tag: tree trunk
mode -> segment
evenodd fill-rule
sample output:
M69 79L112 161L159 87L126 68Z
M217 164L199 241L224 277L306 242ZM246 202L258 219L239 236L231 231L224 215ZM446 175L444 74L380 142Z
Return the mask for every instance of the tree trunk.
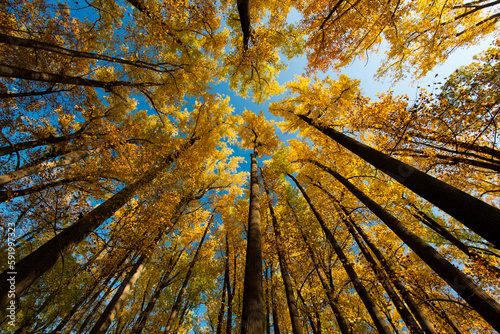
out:
M136 334L140 334L144 331L149 314L152 312L162 292L166 287L172 283L172 279L168 277L180 258L184 250L180 250L175 257L173 256L171 257L167 266L154 292L145 309L141 311L141 312L131 332L131 333Z
M65 75L63 74L57 74L46 72L40 72L3 64L0 64L0 77L6 77L29 80L44 82L64 84L93 87L106 89L110 89L113 87L123 86L127 87L138 88L152 86L160 86L160 83L146 82L140 82L136 83L124 81L111 81L107 82L103 81Z
M375 274L377 278L384 288L387 294L393 303L408 329L410 333L418 334L423 333L423 331L418 324L406 306L393 287L387 275L379 264L372 255L363 242L353 226L355 223L348 214L347 210L335 199L331 193L318 184L313 184L316 186L329 196L334 203L341 218L341 219L354 239L360 250Z
M381 252L361 228L360 226L353 221L353 225L356 230L370 249L380 263L390 279L396 288L400 293L403 299L415 316L420 325L424 330L426 334L437 334L437 333L432 324L428 319L414 299L408 290L400 280L395 272L391 267Z
M271 305L273 322L274 334L281 334L280 329L278 315L278 313L275 301L275 293L273 281L273 265L271 262L270 269L270 293Z
M249 41L252 35L251 19L250 6L250 0L237 0L237 7L240 19L240 22L243 35L243 49L244 51L248 50Z
M86 291L86 292L80 299L73 307L71 311L65 316L54 330L53 333L60 333L69 321L71 320L71 324L65 332L69 333L80 319L81 319L88 308L79 309L80 307L86 303L90 307L91 302L96 299L98 295L102 291L98 291L92 294L96 288L100 285L99 278L98 278L95 285L91 288ZM112 278L113 278L113 274L109 274L106 278L102 284L103 287L108 285ZM128 256L128 252L120 262L117 267L117 268L121 266Z
M241 326L241 334L262 334L264 331L264 315L262 279L263 281L261 230L259 194L260 196L258 177L256 154L254 152L251 157L250 199L246 256L243 297L243 304Z
M279 261L282 278L285 289L286 298L289 311L293 334L302 334L303 332L301 318L297 306L297 302L295 298L292 283L289 272L287 262L286 264L284 252L282 247L281 234L273 207L271 203L271 197L265 181L263 178L263 184L268 200L268 206L270 211L276 243L275 243ZM262 169L261 174L262 176Z
M111 300L90 332L90 334L105 334L113 321L122 304L128 296L132 287L141 274L147 260L147 255L141 255L125 278L122 282L119 288Z
M69 179L63 179L56 181L44 184L34 186L29 188L16 190L10 190L0 191L0 202L5 202L10 200L14 198L20 197L40 192L46 189L57 187L61 185L68 184L74 182L84 180L81 178L73 178Z
M173 161L185 150L190 146L194 144L197 138L192 138L187 142L178 150L168 155L160 166L152 169L137 181L127 186L110 198L82 217L75 223L41 246L23 259L16 263L15 268L9 268L0 275L0 308L5 308L10 299L9 297L10 285L7 279L14 278L16 283L15 286L15 293L18 296L38 278L55 265L61 257L68 253L73 249L93 231L125 204L140 190L148 186L156 177L160 172L168 168Z
M500 249L500 210L452 186L372 148L353 139L332 128L317 124L310 118L304 115L295 115L318 130L394 179L447 213Z
M232 302L234 297L236 286L237 259L235 255L234 257L234 262L233 283L233 287L231 290L231 281L228 279L227 289L228 299L227 313L226 330L226 334L232 334L232 308L233 304ZM229 278L230 271L230 268L228 266L227 270L227 274Z
M500 330L500 305L482 289L469 277L448 261L432 247L411 231L385 209L372 200L346 179L332 169L317 162L313 162L318 166L330 174L341 183L355 196L378 217L426 263L442 278L477 312L496 330Z
M352 332L348 323L341 313L340 306L334 296L330 289L326 275L323 271L315 254L305 235L301 229L301 234L304 241L306 245L312 261L326 295L331 309L336 319L339 329L342 334L351 334Z
M226 287L229 282L229 254L228 239L227 241L228 236L226 231L225 242L225 246L224 269L224 276L222 286L221 288L222 290L221 302L219 312L218 311L216 334L222 334L224 316L226 304L226 295L227 291Z
M201 239L190 263L187 272L180 290L177 295L168 318L166 327L163 333L168 333L172 330L174 322L176 319L185 297L187 293L187 286L192 275L192 272L200 251L213 219L215 212L213 212L211 217L206 227L203 235Z
M351 334L352 332L349 328L348 322L344 318L341 313L340 306L334 296L329 285L327 276L322 269L316 256L303 230L300 229L301 236L307 248L315 269L317 273L326 295L331 309L335 317L341 334ZM299 223L299 220L295 211L291 204L287 201L289 207L295 220Z
M70 165L84 159L89 156L99 151L97 150L92 150L90 151L77 151L70 153L64 158L62 158L57 161L47 162L37 165L25 168L22 168L18 170L4 175L0 175L0 186L3 186L9 183L34 174L43 172L54 168L59 167Z
M356 291L360 297L368 311L379 333L392 334L390 327L386 323L372 298L364 286L342 249L342 248L335 238L335 237L328 228L320 213L312 203L308 195L300 184L292 175L288 174L288 175L296 184L320 224L325 235L341 262L344 269L348 275Z
M51 135L45 138L17 143L9 146L5 146L0 148L0 156L2 156L10 154L24 150L46 145L51 144L57 144L65 142L68 142L73 139L81 135L81 132L85 129L85 125L81 128L73 133L66 135L58 136L56 137Z
M85 58L89 59L102 60L109 62L128 65L160 72L159 65L148 63L141 61L135 61L124 59L86 52L67 49L54 45L48 43L31 40L0 33L0 43L2 43L39 50L43 50L67 56L72 57Z
M118 275L108 287L105 291L103 295L99 300L92 308L83 322L76 333L79 334L83 333L93 317L101 306L106 300L113 290L113 286L119 281L121 275ZM73 333L73 329L82 316L87 312L91 305L91 303L88 303L85 308L81 312L81 314L77 319L73 319L72 322L64 332L63 334L68 334ZM101 291L98 291L91 300L98 297Z

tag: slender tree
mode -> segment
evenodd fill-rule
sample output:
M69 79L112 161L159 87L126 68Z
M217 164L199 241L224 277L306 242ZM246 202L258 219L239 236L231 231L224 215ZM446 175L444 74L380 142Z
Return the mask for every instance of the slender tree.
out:
M379 333L391 333L391 330L383 318L373 299L362 283L361 279L360 279L335 237L328 228L322 216L311 201L304 189L296 179L290 174L287 175L294 181L319 223L325 235L341 262L346 272L351 280L356 291L362 300L370 315Z
M375 202L337 172L330 168L315 161L311 161L316 165L330 174L342 184L392 230L425 262L442 278L477 312L496 330L500 330L500 305L468 276L448 261L432 247L411 231L402 223L385 209Z

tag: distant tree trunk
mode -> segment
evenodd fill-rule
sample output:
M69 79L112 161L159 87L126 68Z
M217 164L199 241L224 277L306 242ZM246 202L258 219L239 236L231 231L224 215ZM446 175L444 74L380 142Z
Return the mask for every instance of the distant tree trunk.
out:
M314 266L324 290L328 300L331 309L336 319L339 329L342 334L351 334L352 331L346 320L342 315L339 304L338 303L331 291L328 283L328 279L323 271L315 254L305 235L301 229L301 234L305 244L306 244L308 251Z
M404 285L398 278L398 276L389 264L382 253L356 222L352 221L354 227L380 263L396 288L400 293L403 299L415 316L420 325L424 330L428 334L437 334L432 323L428 319L414 299L408 290Z
M302 334L303 332L301 318L297 306L297 302L294 296L294 293L289 271L285 258L284 251L282 247L281 234L273 207L271 203L271 199L269 191L267 187L266 182L263 177L263 184L268 200L268 206L270 211L276 243L275 243L278 256L283 283L285 288L285 292L292 326L292 332L295 334ZM261 169L261 175L263 176Z
M51 144L57 144L65 142L69 142L71 140L80 136L83 131L87 126L83 126L83 127L73 133L56 137L51 135L45 138L29 141L22 142L7 146L0 147L0 156L2 156L10 154L24 150L46 145Z
M57 187L63 185L78 181L83 180L82 178L73 178L69 179L63 179L56 181L44 184L34 186L29 188L16 190L12 190L0 191L0 202L5 202L14 198L20 197L40 192L44 190Z
M47 43L13 36L0 33L0 43L2 43L34 49L39 50L43 50L71 57L85 58L89 59L102 60L109 62L116 63L153 70L154 71L159 71L158 65L149 63L118 58L92 53L68 49Z
M378 217L426 263L442 278L477 312L496 330L500 330L500 305L482 289L469 277L448 261L432 247L411 231L402 223L396 218L366 195L342 176L330 168L317 162L312 162L326 171L341 183L355 196Z
M406 325L410 333L418 334L423 333L423 331L418 324L406 306L393 287L387 275L382 268L369 251L354 228L354 222L348 214L346 209L333 197L333 195L320 185L314 184L316 186L329 196L336 207L341 219L354 239L364 257L367 261L375 274L377 278L384 288L399 314Z
M327 276L323 271L315 254L303 230L300 229L301 236L308 250L309 255L313 263L316 273L317 273L326 295L331 309L336 319L341 334L351 334L352 332L348 323L341 313L340 307L331 290L329 285ZM299 223L299 219L292 205L287 201L289 207L295 220Z
M232 310L233 302L232 302L235 294L236 284L236 277L237 267L236 256L233 256L234 261L233 282L233 287L231 290L231 282L230 278L228 281L227 288L228 299L227 314L226 331L226 334L232 334ZM229 278L230 273L230 269L228 266L227 270L227 274Z
M250 39L252 35L251 16L250 9L250 0L237 0L237 7L240 19L240 22L243 35L243 49L244 51L248 50L248 46Z
M99 280L96 280L96 284L91 288L87 290L87 291L73 307L71 311L65 316L54 330L54 333L60 333L65 328L67 323L70 322L70 324L65 332L69 333L78 322L83 316L86 311L87 311L91 304L97 297L102 291L95 292L91 298L91 295L94 291L100 284ZM106 287L114 276L114 273L109 273L106 278L102 284L103 287ZM116 267L118 269L125 262L129 255L129 251L122 258ZM80 309L81 306L86 303L89 307Z
M227 291L226 286L228 284L229 276L229 271L228 273L229 265L229 252L227 238L227 232L226 235L226 244L224 262L224 276L222 286L221 288L222 292L220 306L217 319L217 323L216 334L222 334L224 316L226 304L226 295Z
M159 83L147 82L140 82L136 83L124 81L111 81L107 82L98 80L89 79L61 74L57 74L46 72L40 72L3 64L0 64L0 77L7 77L21 79L44 82L74 85L81 86L87 86L106 89L110 89L114 87L125 86L123 87L139 88L151 86L159 86Z
M117 291L113 297L90 332L90 334L102 334L106 333L114 319L119 310L121 306L128 296L132 287L141 274L147 259L147 255L141 255L122 282L120 286Z
M484 238L500 249L500 209L493 207L466 193L452 186L372 148L353 139L332 128L315 123L314 120L304 115L295 115L304 121L380 170L447 213Z
M414 208L415 212L413 216L423 223L425 225L430 228L441 236L455 246L471 259L479 265L483 267L492 274L496 276L496 278L500 279L500 269L490 263L484 258L475 250L471 248L465 244L457 238L426 213L419 209L413 204L409 204Z
M193 269L198 257L198 255L202 247L210 226L215 213L213 213L207 225L193 257L189 265L187 272L180 290L177 295L176 299L173 304L172 309L168 317L166 328L164 330L164 334L168 333L172 330L174 322L176 319L185 297L187 293L187 286L192 275Z
M261 227L260 218L259 187L256 155L254 152L251 156L250 198L246 256L242 314L241 327L241 334L262 334L264 331L264 320L263 291L262 282L263 278L262 257Z
M114 291L113 287L119 282L120 276L117 276L109 286L108 285L102 296L87 315L83 322L76 333L79 334L83 333L90 322L101 306L106 300L109 295ZM77 323L77 321L72 322L64 332L64 334L68 334L73 333L73 329ZM82 311L81 317L86 313L88 309L91 305L89 302ZM101 291L98 291L91 300L98 297Z
M265 293L265 297L266 319L266 332L267 334L271 334L271 321L270 323L271 316L270 295L270 277L269 270L270 268L266 265L264 271L266 286Z
M93 231L125 204L140 190L148 186L153 179L162 171L168 168L173 161L184 151L190 146L194 144L197 138L192 138L178 150L169 154L160 166L152 169L138 180L124 188L81 218L75 223L44 244L27 256L18 262L15 266L16 273L15 277L16 281L15 290L17 297L36 280L52 267L64 255L68 253L73 249ZM6 270L0 276L0 308L5 308L10 299L8 297L10 286L7 280L12 275L10 270Z
M271 289L270 294L272 313L274 333L275 334L281 334L280 329L278 315L278 313L275 300L275 290L273 282L273 265L271 262L270 268L271 266L270 275L270 282Z
M144 331L149 314L152 312L163 290L172 283L172 279L169 277L173 269L177 263L181 256L184 251L183 249L176 254L171 257L163 273L161 278L156 287L145 309L141 311L141 312L131 332L131 333L136 334L140 334Z
M22 168L18 170L4 175L0 175L0 187L9 183L34 174L43 172L54 168L59 167L70 165L75 163L99 151L97 150L91 150L89 151L77 151L70 153L64 158L59 159L58 161L48 162L26 168Z
M288 174L288 175L296 184L320 224L325 235L340 260L354 287L363 302L371 317L379 333L392 334L391 330L385 321L372 298L362 283L359 277L352 266L335 237L328 228L320 213L312 203L308 195L300 184L292 175Z

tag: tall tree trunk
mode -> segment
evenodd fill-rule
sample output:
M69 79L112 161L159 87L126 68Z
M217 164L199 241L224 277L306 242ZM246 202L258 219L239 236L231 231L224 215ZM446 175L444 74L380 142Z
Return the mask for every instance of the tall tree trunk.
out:
M416 317L417 321L427 334L437 334L437 333L432 324L414 299L411 294L401 281L398 278L398 276L387 261L382 253L375 245L372 241L355 221L352 221L354 227L375 256L402 297L405 302Z
M226 243L224 262L224 276L223 280L222 287L221 286L222 293L219 311L218 313L217 322L216 334L222 334L224 314L225 313L226 301L226 293L227 291L226 286L228 283L229 277L228 273L229 265L229 259L227 237L227 232L226 234Z
M14 278L16 283L15 286L15 293L18 296L38 278L55 265L61 257L68 253L73 249L93 231L125 204L140 190L148 186L151 181L155 179L160 172L168 168L173 161L184 151L190 146L194 144L197 139L196 137L182 145L180 149L169 154L160 166L152 169L137 181L127 186L110 198L82 217L75 223L41 246L16 264L14 269L8 269L0 275L0 308L5 308L10 299L9 297L10 285L7 279Z
M153 310L162 292L166 287L172 283L172 279L169 277L173 269L177 263L184 251L185 250L180 250L177 255L171 257L156 288L145 309L141 311L141 312L131 332L131 333L136 334L140 334L144 331L149 315Z
M452 234L426 213L416 207L414 204L410 204L415 210L413 216L421 221L425 225L430 228L459 249L466 255L480 266L484 268L497 278L500 279L500 269L493 265L483 257L475 250L466 245Z
M271 334L271 321L270 323L271 317L270 294L270 277L269 270L270 268L266 265L264 271L266 287L264 293L265 293L264 297L265 301L266 315L266 332L267 334Z
M81 134L86 127L85 123L81 128L73 133L66 135L59 136L55 136L51 135L45 138L29 141L22 142L14 144L8 146L0 147L0 156L2 156L10 154L24 150L46 145L51 144L57 144L65 142L68 142L73 139L81 135Z
M289 311L292 328L292 332L295 334L302 334L303 332L301 318L297 306L297 302L294 296L294 293L289 271L285 258L284 251L282 247L281 234L273 207L271 203L271 198L261 169L261 173L263 180L263 185L267 195L268 203L276 241L275 243L279 261L282 278L285 289L286 298Z
M77 151L70 153L64 158L62 158L56 161L41 163L41 164L25 168L22 168L18 170L4 175L0 175L0 186L3 186L9 183L34 174L43 172L54 168L59 167L70 165L75 163L89 156L98 152L98 150L91 150L89 151Z
M332 128L315 123L312 119L304 115L295 115L304 121L377 168L400 183L438 207L493 244L500 249L500 210L452 186L372 148L351 138Z
M182 284L181 288L178 293L173 305L170 313L168 317L166 328L164 330L164 334L169 333L173 329L173 325L178 315L185 297L187 293L187 287L192 274L193 269L198 257L200 251L213 219L215 212L213 212L211 217L207 225L193 257L189 265L188 270Z
M106 89L110 89L114 87L122 86L126 87L139 88L151 86L160 86L160 83L148 82L136 82L138 83L123 81L111 81L107 82L98 80L89 79L61 74L57 74L46 72L40 72L3 64L0 64L0 77L6 77L29 80L44 82L74 85L81 86L87 86Z
M79 178L75 177L76 178L64 179L44 184L34 186L29 188L16 190L12 190L0 191L0 202L5 202L17 197L20 197L40 192L44 190L56 187L78 181L84 180L83 178Z
M102 334L106 333L114 319L122 304L128 296L132 287L141 274L147 260L147 255L141 255L129 272L114 295L111 301L110 301L90 332L90 334Z
M379 333L389 334L393 333L390 328L383 318L383 317L372 298L362 283L359 277L352 266L335 237L328 228L320 213L312 203L308 195L300 184L292 175L288 174L289 177L294 181L320 224L322 229L335 252L341 262L344 269L348 275L356 291L360 297L369 313Z
M90 322L101 306L106 300L109 295L114 291L113 287L117 284L121 276L121 274L114 279L112 283L108 286L103 295L98 301L92 308L90 312L89 312L76 333L79 334L83 333ZM64 332L64 334L68 334L73 333L73 329L77 323L77 321L73 321ZM91 305L89 302L82 311L82 317L87 311ZM101 291L98 291L92 299L97 298Z
M410 333L416 334L423 333L423 331L418 324L406 306L393 287L387 275L382 268L369 251L359 235L356 231L353 226L355 222L352 219L348 214L346 209L333 197L333 195L320 185L313 184L327 194L336 207L341 219L354 239L358 247L370 266L389 297L406 325Z
M301 236L308 250L309 255L313 263L316 273L317 273L326 295L331 309L336 319L341 334L351 334L352 332L348 323L341 313L340 306L332 293L331 288L328 282L328 279L321 266L303 230L300 229ZM298 217L292 205L287 201L289 207L295 220L299 223Z
M151 70L161 72L161 68L160 65L153 64L137 60L136 61L118 58L87 52L72 50L61 47L51 44L13 36L0 33L0 43L8 44L18 46L39 50L43 50L71 57L85 58L89 59L102 60L109 62L122 64Z
M60 333L66 325L71 320L70 324L65 332L69 333L78 322L82 318L84 314L88 309L93 301L97 298L101 291L93 293L96 288L100 285L99 278L98 278L95 285L84 294L80 299L73 307L71 311L65 316L54 330L54 333ZM108 274L106 278L102 284L103 288L107 286L115 274L113 272ZM128 257L130 253L128 251L116 266L117 270L125 262ZM80 307L86 303L89 307L80 309Z
M237 4L238 13L239 13L241 27L243 35L243 51L247 51L249 42L252 35L251 16L250 7L250 0L236 0Z
M231 290L231 282L230 278L228 281L227 288L228 299L227 312L226 331L226 334L232 334L232 312L233 302L232 302L235 294L236 284L237 261L237 260L236 256L233 256L234 263L233 280L233 287ZM230 273L230 269L228 266L227 270L227 274L229 277Z
M241 334L262 334L264 331L264 320L263 291L262 282L263 278L261 233L259 191L258 175L256 155L254 152L251 156L250 198L247 243L245 270L243 298L243 304L241 326Z
M271 305L273 322L274 334L281 334L280 328L279 324L278 313L275 300L275 290L273 280L273 271L274 271L272 262L271 261L270 268L271 268L270 273L270 293Z
M496 330L500 330L500 305L471 279L460 270L448 261L432 247L411 231L403 224L386 210L367 196L355 186L342 176L330 168L317 162L313 162L318 166L330 174L341 183L355 196L378 217L426 263L442 278L477 312Z

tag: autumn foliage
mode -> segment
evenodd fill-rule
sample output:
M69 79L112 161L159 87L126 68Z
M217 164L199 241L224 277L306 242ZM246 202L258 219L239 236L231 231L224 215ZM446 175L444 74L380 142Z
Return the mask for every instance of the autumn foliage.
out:
M494 333L500 330L500 146L500 44L498 37L499 1L353 1L337 0L259 1L102 0L98 1L2 0L0 19L0 253L0 300L2 319L0 331L8 333L295 333ZM375 99L363 94L363 83L341 73L345 67L376 54L383 56L376 76L399 85L402 79L418 80L451 57L459 57L458 49L474 46L488 38L492 45L436 85L432 91L419 88L415 99L381 90ZM297 56L308 60L303 73L297 68L294 79L283 84L278 77ZM262 104L261 112L232 104L234 95Z

